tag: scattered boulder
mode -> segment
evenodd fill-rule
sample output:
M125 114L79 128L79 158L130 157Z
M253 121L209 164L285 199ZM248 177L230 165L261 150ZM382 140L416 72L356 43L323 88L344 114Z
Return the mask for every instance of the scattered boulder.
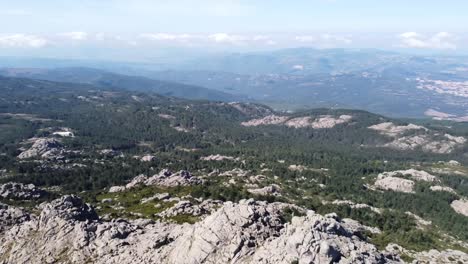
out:
M146 155L142 157L141 156L140 161L145 162L151 162L156 160L156 157L152 155Z
M169 193L159 193L147 198L143 198L141 201L142 205L143 204L156 200L166 200L172 197L170 195Z

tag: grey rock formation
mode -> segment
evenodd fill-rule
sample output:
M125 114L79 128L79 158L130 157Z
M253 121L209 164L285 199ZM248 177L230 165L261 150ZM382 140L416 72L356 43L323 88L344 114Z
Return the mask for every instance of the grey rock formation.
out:
M125 186L114 186L109 189L109 192L121 192L135 187L139 185L144 185L149 186L154 185L168 187L184 186L197 185L203 183L203 181L197 177L193 176L190 172L183 170L173 174L170 170L165 169L158 174L148 177L144 175L138 175L130 182Z
M55 139L51 138L38 138L29 149L19 154L17 158L21 159L38 158L36 157L47 159L55 158L59 158L63 151L62 147L59 141Z
M37 199L42 198L48 195L47 192L38 188L32 184L26 184L10 182L9 183L1 184L0 187L0 197L8 199L25 200Z
M293 217L291 223L286 223L283 216L285 208L293 206L288 204L259 202L251 200L244 200L237 203L227 202L223 204L213 213L195 224L174 224L144 220L138 220L130 222L123 220L114 220L106 222L97 219L96 213L77 196L65 196L43 206L39 217L33 217L0 233L0 263L195 263L289 263L297 261L301 263L390 263L399 261L398 257L382 254L372 245L358 238L352 229L332 215L326 217L309 210L304 217Z
M158 216L165 218L180 215L185 215L196 216L194 217L205 215L211 213L221 206L222 202L217 200L213 200L209 199L210 200L205 200L199 204L194 204L188 200L180 201L172 207L158 214Z

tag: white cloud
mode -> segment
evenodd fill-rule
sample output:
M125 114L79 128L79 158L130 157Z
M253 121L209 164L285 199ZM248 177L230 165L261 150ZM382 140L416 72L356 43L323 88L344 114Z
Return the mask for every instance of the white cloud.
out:
M351 44L352 42L352 38L351 40L350 36L343 36L327 34L323 34L322 36L321 34L321 39L327 41L340 43L347 44Z
M17 34L13 34L11 35L0 35L0 47L19 48L40 48L45 46L50 42L46 39L38 36L33 35Z
M318 39L314 36L307 35L303 36L296 36L295 39L296 41L303 42L314 42Z
M447 32L440 32L428 37L424 35L420 34L416 32L406 32L399 35L400 43L401 47L409 48L428 49L457 49L455 42L456 38L451 34Z
M345 35L323 34L319 34L321 35L306 35L296 36L294 39L299 42L306 43L311 43L315 44L319 46L328 47L343 45L348 45L352 43L353 42L351 38L351 36Z
M250 40L246 37L241 35L232 35L225 33L217 33L208 36L208 39L213 41L217 43L222 43L237 44L241 44L248 40Z
M178 41L185 42L190 40L191 39L197 38L196 36L187 34L178 34L158 33L154 33L156 34L150 33L140 34L139 38L155 41Z
M61 36L68 38L72 40L82 41L83 40L87 40L88 38L88 33L84 32L77 31L73 32L69 32L58 34Z

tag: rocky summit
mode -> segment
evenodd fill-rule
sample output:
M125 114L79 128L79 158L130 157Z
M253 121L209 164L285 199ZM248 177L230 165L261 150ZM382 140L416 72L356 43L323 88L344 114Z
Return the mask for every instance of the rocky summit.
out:
M374 246L365 241L346 223L333 214L324 216L311 211L307 211L290 204L261 202L253 200L243 200L238 203L226 202L210 215L195 224L175 224L156 221L115 219L111 221L100 220L95 211L78 196L68 195L42 205L38 216L5 206L1 207L0 222L5 228L0 235L0 263L198 263L394 263L400 262L398 255L380 251ZM298 216L292 215L288 217L286 213L290 208L296 208Z

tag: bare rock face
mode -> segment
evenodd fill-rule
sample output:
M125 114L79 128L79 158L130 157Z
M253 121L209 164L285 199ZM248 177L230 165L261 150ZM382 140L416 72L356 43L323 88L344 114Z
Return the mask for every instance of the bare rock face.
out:
M26 159L39 157L40 158L53 158L59 156L62 152L63 150L61 146L60 142L55 139L51 138L38 138L29 149L19 154L18 157L20 159Z
M32 184L26 184L10 182L5 184L0 185L0 197L8 199L23 200L27 200L43 198L49 194L47 192L38 188Z
M185 264L206 263L327 263L388 263L399 262L398 257L380 252L372 245L360 239L350 227L334 215L324 216L308 211L306 216L292 218L292 223L286 223L283 217L284 210L292 205L277 203L258 202L251 200L244 200L237 203L227 202L223 204L213 213L196 224L173 224L143 220L128 221L116 220L105 222L98 220L95 211L76 196L65 196L43 206L40 217L33 217L12 227L4 232L0 232L0 262L5 263L165 263Z

